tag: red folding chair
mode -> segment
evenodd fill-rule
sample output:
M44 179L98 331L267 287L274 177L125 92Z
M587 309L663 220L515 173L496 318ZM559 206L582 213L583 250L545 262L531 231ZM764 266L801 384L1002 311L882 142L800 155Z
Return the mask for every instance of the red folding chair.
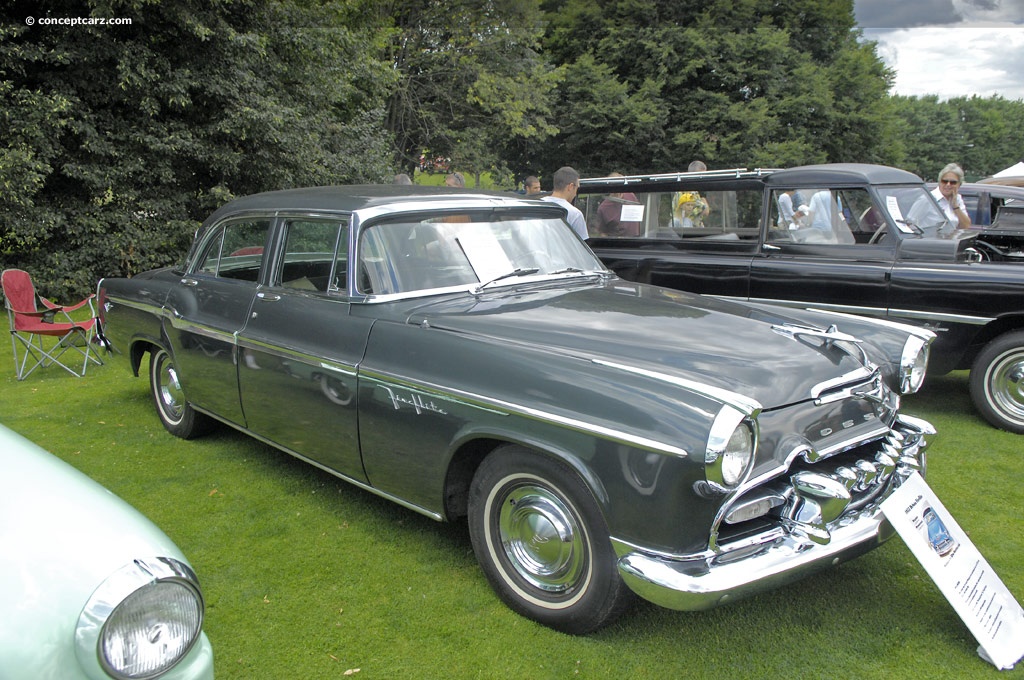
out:
M18 269L6 269L0 276L9 322L18 381L23 380L38 367L56 364L78 377L83 377L90 361L97 364L103 363L92 347L96 334L97 321L91 295L82 301L70 306L59 305L38 295L28 273ZM91 318L85 321L74 321L69 313L86 306L90 306ZM77 370L76 351L82 358L81 369ZM72 352L73 363L63 355Z

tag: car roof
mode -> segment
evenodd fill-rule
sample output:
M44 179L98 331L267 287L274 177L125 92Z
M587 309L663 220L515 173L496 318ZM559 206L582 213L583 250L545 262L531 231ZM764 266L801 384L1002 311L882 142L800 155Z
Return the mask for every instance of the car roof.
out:
M778 171L767 177L766 184L770 187L833 187L875 185L893 185L922 184L921 178L913 173L893 167L881 165L852 163L837 163L802 166Z
M916 175L900 169L882 165L849 163L835 163L801 166L785 169L774 169L766 168L751 170L743 168L649 175L615 176L600 178L588 178L581 180L581 191L585 192L618 187L649 191L654 190L659 186L671 187L680 184L689 188L710 190L749 187L753 184L775 187L812 187L819 188L876 185L922 185L922 179Z
M228 215L245 213L291 211L326 213L349 213L360 209L414 202L424 204L447 202L460 197L468 200L497 199L513 203L535 204L540 202L511 192L472 190L461 188L380 184L309 187L265 192L238 198L220 207L205 222L209 224ZM540 203L546 206L553 205L549 203Z

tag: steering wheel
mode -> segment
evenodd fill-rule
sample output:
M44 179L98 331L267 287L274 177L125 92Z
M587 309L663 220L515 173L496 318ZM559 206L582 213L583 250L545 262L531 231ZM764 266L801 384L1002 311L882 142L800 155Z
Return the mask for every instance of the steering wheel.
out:
M869 245L876 244L880 240L883 235L887 233L888 229L888 224L883 224L873 233L868 242Z

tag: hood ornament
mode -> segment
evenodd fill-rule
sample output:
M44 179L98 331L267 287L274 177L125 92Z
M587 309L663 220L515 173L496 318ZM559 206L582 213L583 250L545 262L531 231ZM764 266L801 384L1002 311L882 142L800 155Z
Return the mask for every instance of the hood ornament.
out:
M820 340L826 348L837 347L858 361L867 368L870 364L870 360L860 344L861 340L854 336L841 332L834 324L823 330L819 328L788 323L783 324L773 324L770 330L795 340L800 340L806 338L815 338Z

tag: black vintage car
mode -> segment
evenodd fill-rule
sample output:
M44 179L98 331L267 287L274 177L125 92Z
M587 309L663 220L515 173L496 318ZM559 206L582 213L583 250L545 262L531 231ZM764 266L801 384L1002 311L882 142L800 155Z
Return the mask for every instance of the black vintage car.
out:
M919 324L937 333L931 364L933 374L970 368L970 390L977 409L992 425L1024 434L1024 250L1024 234L1018 229L998 228L957 230L948 222L919 177L896 168L859 164L832 164L777 170L734 170L582 180L576 205L587 215L591 247L611 269L625 279L737 300L766 302L798 308L812 308Z
M202 227L186 263L124 279L103 279L98 288L105 334L136 375L146 367L156 413L169 433L192 438L223 422L359 486L440 521L466 517L476 555L495 591L515 610L560 630L581 634L600 626L628 604L631 592L670 608L701 609L769 588L867 551L893 533L878 506L908 477L923 469L929 424L899 412L899 394L915 391L923 378L931 333L862 318L739 304L625 281L609 272L569 228L558 205L521 198L410 187L377 186L293 190L242 198L219 209Z

